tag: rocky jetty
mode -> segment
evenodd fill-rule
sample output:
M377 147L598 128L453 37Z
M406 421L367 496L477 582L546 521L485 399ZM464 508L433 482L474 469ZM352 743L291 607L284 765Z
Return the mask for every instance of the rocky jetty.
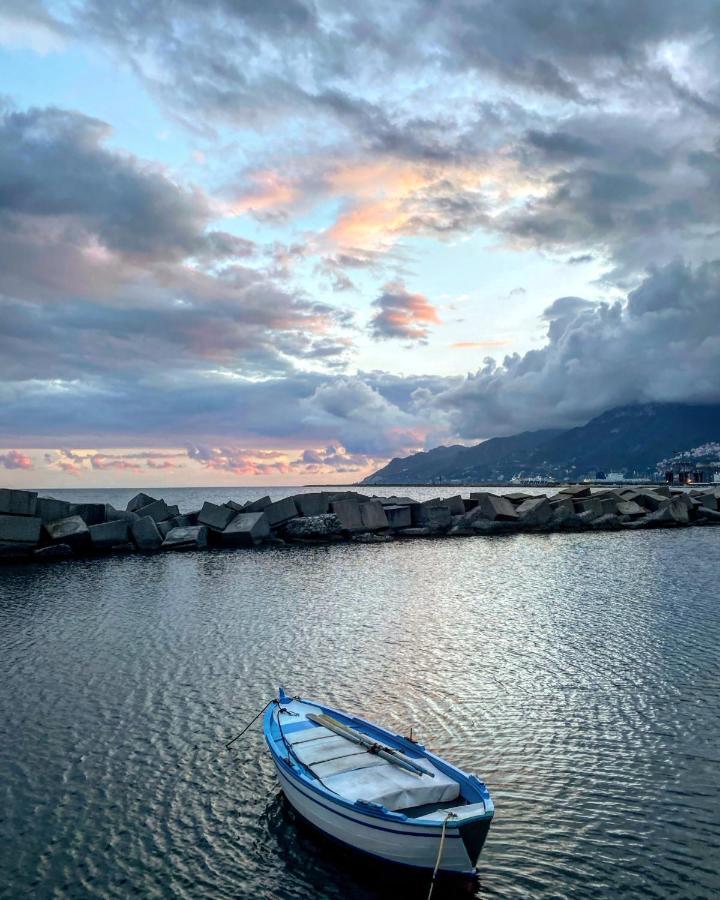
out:
M0 489L0 560L56 559L113 553L199 550L211 547L232 548L284 543L316 544L338 542L375 543L418 537L492 535L520 533L621 530L720 525L720 485L680 491L656 484L592 491L587 485L569 485L552 496L518 493L499 495L485 491L423 501L400 496L376 497L352 491L306 493L273 501L267 496L242 504L231 500L221 505L205 502L200 510L188 513L141 492L121 511L108 504L73 504L27 491Z

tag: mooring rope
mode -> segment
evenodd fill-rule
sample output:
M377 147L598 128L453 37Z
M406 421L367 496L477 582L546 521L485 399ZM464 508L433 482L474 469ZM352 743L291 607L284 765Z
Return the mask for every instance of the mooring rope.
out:
M439 869L443 852L445 839L446 828L448 820L457 816L453 813L448 813L443 821L438 853L435 865L433 871L427 900L431 900L435 885L437 873Z
M232 739L224 745L226 749L227 749L241 737L245 734L254 723L267 709L270 705L277 702L276 698L271 698L265 705L243 729L243 730Z

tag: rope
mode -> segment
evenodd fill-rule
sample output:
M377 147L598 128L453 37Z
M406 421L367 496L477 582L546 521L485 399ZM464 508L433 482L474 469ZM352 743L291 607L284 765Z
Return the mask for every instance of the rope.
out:
M229 749L232 744L245 734L258 718L266 711L269 706L277 701L273 698L266 703L265 705L243 729L238 735L225 744L226 749Z
M448 813L443 821L443 823L437 859L433 871L427 900L431 900L435 885L437 873L439 869L443 852L445 839L446 828L448 820L456 817L454 813Z

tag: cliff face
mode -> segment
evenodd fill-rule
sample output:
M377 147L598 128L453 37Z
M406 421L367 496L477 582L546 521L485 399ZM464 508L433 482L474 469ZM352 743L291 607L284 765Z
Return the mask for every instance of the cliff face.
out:
M711 441L720 441L720 405L659 404L653 403L614 408L596 417L583 426L567 430L545 430L492 439L471 447L454 446L438 448L401 459L397 458L365 479L366 484L469 482L508 480L514 476L527 477L539 475L559 479L577 479L599 471L623 472L627 475L651 476L660 460Z

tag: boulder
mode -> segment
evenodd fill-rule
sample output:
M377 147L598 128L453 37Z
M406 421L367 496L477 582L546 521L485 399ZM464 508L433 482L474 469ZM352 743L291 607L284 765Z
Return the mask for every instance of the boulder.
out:
M62 543L69 544L74 550L79 549L85 546L89 543L89 531L88 526L84 519L78 515L73 515L44 525L45 532L52 543Z
M223 546L251 546L261 542L271 534L266 514L262 512L243 513L236 515L224 530L215 536L216 542Z
M282 530L285 537L292 540L317 540L328 539L340 534L343 528L339 519L335 513L306 517L297 517L287 522Z
M411 527L412 523L412 515L410 506L392 505L384 505L384 509L389 528L400 529Z
M3 488L0 491L0 514L6 515L25 516L36 516L37 492L18 490Z
M162 498L135 510L134 510L140 518L148 517L152 518L155 522L160 522L166 520L171 516L178 512L177 507L170 509Z
M384 508L380 502L376 500L372 500L364 503L361 503L359 507L363 528L369 531L373 531L387 529L389 524Z
M560 494L571 497L574 499L586 498L591 496L591 490L589 486L576 484L574 485L568 485L560 490Z
M196 525L183 528L173 528L168 534L162 544L162 549L169 550L186 550L203 549L207 547L208 543L208 528L203 525Z
M518 513L512 503L504 497L488 493L476 494L478 501L478 505L476 509L480 511L482 518L492 521L514 521L518 519Z
M221 506L205 501L198 517L198 524L207 526L217 531L221 531L225 529L234 518L238 515L237 511L232 509L227 506Z
M246 512L257 512L264 511L272 502L270 497L266 495L266 496L260 498L247 504L242 511Z
M94 549L108 549L115 545L127 543L129 535L129 523L125 520L117 520L89 526L90 541Z
M152 517L145 516L130 524L130 532L132 540L138 549L142 551L153 551L159 549L163 542L163 537L158 529L157 525Z
M4 544L17 544L31 547L39 542L42 528L42 522L41 517L20 515L0 515L0 541Z
M126 506L126 511L135 512L144 507L156 502L156 499L144 493L140 492L129 501Z
M296 495L294 499L301 517L312 517L328 513L329 507L329 498L327 493L319 492Z
M52 560L68 558L73 556L73 551L71 546L67 544L55 544L38 548L33 551L33 558L43 560Z
M71 517L78 516L82 518L86 525L92 525L99 524L105 521L106 507L105 503L84 503L80 504L71 504Z
M534 527L546 525L553 518L553 510L546 496L541 496L529 498L524 500L515 508L522 524L530 527Z
M298 516L298 510L294 500L291 496L271 503L262 510L247 510L248 512L255 511L264 511L271 528L282 524Z
M356 500L350 499L331 501L331 510L335 515L340 523L342 529L348 531L362 531L363 527L362 516L360 510L360 505Z
M68 517L72 514L72 504L68 502L48 497L38 497L36 505L36 515L42 519L43 524Z

